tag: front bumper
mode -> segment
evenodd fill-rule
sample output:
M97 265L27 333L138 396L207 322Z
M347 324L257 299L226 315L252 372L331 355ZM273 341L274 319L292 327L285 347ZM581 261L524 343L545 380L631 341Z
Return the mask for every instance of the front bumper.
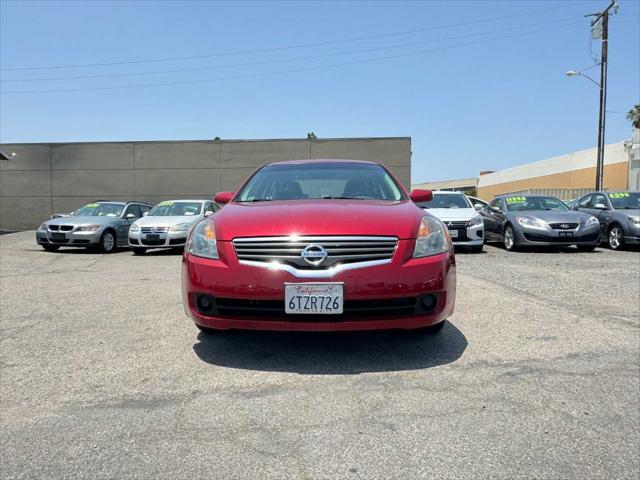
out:
M76 231L55 232L47 230L36 230L36 240L39 245L51 245L71 247L85 247L99 244L103 230L103 229L93 232L74 232Z
M479 246L484 244L484 227L482 223L468 227L456 228L448 228L454 245L459 246ZM445 225L448 223L444 220Z
M153 248L165 248L184 247L186 242L188 232L186 231L173 232L169 231L152 234L139 232L132 232L130 231L128 235L128 242L130 247ZM149 239L147 235L157 235L158 238Z
M420 259L411 258L415 240L400 240L392 261L388 264L342 271L331 277L310 280L298 278L286 271L239 264L230 242L218 242L219 260L206 259L184 253L182 264L182 292L185 311L199 326L216 329L278 330L283 331L342 331L420 328L442 322L453 313L456 291L455 256L450 252ZM344 282L345 313L337 315L288 315L284 313L284 283L315 283L319 282ZM212 313L203 314L196 305L196 298L202 294L213 296L221 307ZM420 306L420 299L426 294L432 294L437 300L431 308L426 310Z
M570 246L574 245L587 246L598 246L601 241L601 233L599 223L588 227L580 225L576 229L570 230L556 230L549 228L544 230L521 227L514 230L516 245L543 246Z

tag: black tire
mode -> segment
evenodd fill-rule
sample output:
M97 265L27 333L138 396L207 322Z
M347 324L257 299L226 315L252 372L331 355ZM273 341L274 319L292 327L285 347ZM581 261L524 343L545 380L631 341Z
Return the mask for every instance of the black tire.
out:
M624 231L619 225L615 224L610 227L607 236L607 241L611 250L622 250L624 247Z
M421 328L420 331L425 334L430 335L436 334L440 332L443 328L446 322L446 320L443 321L437 324Z
M140 247L131 247L132 250L134 255L144 255L146 251L146 248Z
M112 230L106 230L102 235L100 241L99 248L101 252L106 253L111 253L115 251L117 246L117 238L115 232Z
M515 251L517 248L515 242L515 234L512 226L508 224L505 227L503 235L503 245L506 251Z
M472 253L481 253L483 250L484 245L480 245L478 246L471 246L470 249Z
M597 246L593 245L577 245L577 247L578 251L583 252L591 252L595 250Z
M44 244L42 245L41 245L44 250L49 252L53 252L57 251L60 247L56 245L48 245Z

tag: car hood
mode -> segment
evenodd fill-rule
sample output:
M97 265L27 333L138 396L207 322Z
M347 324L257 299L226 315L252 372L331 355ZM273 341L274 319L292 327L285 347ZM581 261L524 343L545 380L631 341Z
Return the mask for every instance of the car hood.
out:
M276 201L249 203L229 203L213 216L217 238L226 241L242 237L305 235L357 235L396 236L403 239L416 237L421 219L424 215L423 211L412 202L408 201L329 200L313 200Z
M430 208L426 209L423 209L427 212L440 219L444 221L454 220L467 221L474 217L478 214L475 208Z
M559 211L537 210L531 210L533 211L512 212L508 212L508 217L513 218L517 216L525 216L534 217L542 220L547 223L560 223L567 222L580 223L585 221L591 215L584 212L574 211L569 211L563 212Z
M59 217L45 222L50 225L83 225L90 224L103 225L110 224L115 221L116 222L121 221L123 218L116 216L70 216L66 217Z
M183 223L195 223L203 217L199 215L191 215L189 216L147 216L136 220L135 224L141 227L169 227Z

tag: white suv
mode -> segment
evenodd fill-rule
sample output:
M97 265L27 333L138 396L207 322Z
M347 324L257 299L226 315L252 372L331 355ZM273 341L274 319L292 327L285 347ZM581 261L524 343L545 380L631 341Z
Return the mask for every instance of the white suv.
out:
M470 248L474 252L482 252L484 241L484 229L482 217L478 213L470 201L463 193L450 191L434 191L432 200L428 202L418 203L419 206L438 218L447 226L455 246L465 246Z

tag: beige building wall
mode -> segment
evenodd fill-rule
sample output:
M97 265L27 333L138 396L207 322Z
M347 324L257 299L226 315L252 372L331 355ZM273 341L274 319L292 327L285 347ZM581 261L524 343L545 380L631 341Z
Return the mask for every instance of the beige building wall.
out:
M480 176L478 182L478 196L489 201L497 195L531 189L593 189L595 185L595 167L597 155L597 149L593 148L499 171L489 174ZM609 189L626 189L628 180L628 156L623 142L605 146L604 188Z

